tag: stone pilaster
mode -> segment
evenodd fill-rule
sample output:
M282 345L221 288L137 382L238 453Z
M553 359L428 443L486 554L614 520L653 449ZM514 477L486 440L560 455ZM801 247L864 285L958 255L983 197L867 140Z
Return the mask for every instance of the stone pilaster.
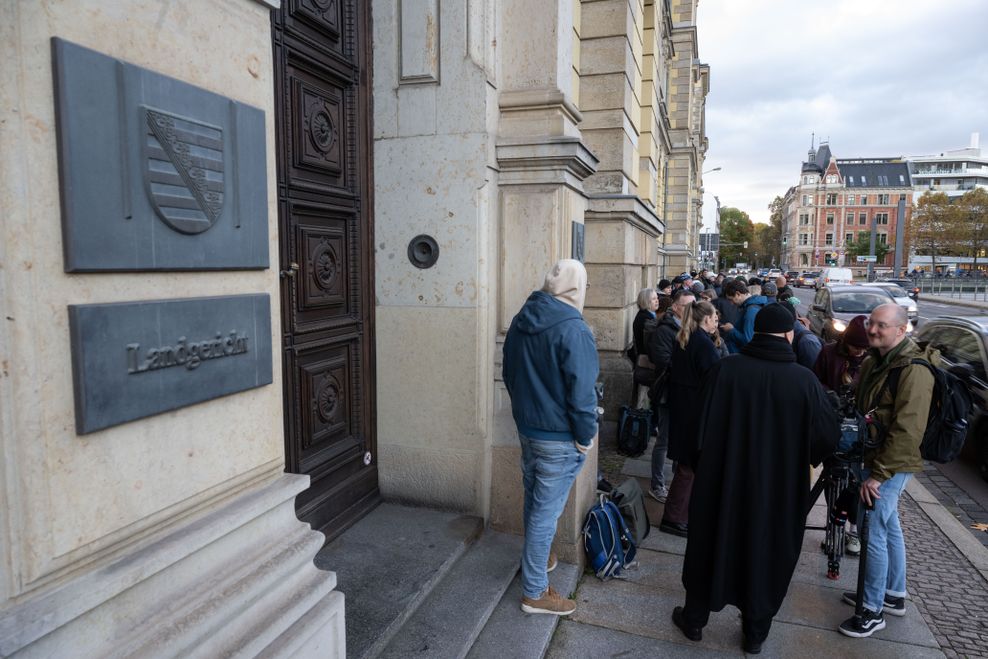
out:
M582 182L597 169L598 160L581 138L578 126L584 118L575 102L582 92L577 70L582 60L579 33L580 4L571 0L551 0L550 7L534 12L527 0L507 0L502 6L498 45L503 55L499 101L500 114L496 155L499 174L499 220L496 240L498 261L494 406L494 437L491 462L490 524L497 529L521 534L523 491L520 468L520 449L507 395L501 379L501 350L505 331L531 291L538 288L547 269L558 259L574 257L574 232L582 230L587 202ZM592 453L574 486L558 526L555 547L562 559L580 563L583 559L580 531L596 487L596 452Z

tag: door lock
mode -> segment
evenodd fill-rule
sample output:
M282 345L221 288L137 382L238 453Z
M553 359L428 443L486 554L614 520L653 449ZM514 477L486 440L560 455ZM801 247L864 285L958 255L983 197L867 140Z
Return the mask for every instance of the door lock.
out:
M293 261L290 265L288 270L284 270L280 271L280 276L283 278L287 277L294 278L299 270L299 265Z

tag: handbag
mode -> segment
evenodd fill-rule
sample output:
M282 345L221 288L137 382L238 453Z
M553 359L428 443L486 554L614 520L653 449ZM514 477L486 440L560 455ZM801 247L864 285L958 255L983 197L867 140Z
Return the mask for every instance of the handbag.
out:
M637 362L633 370L633 381L635 385L638 385L650 387L653 383L655 379L655 371L654 366L647 356L643 354L638 356Z

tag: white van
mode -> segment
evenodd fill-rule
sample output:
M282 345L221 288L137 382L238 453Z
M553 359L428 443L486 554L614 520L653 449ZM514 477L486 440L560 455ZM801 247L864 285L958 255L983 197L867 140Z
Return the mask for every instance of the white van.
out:
M829 267L823 269L820 276L816 282L816 289L826 286L840 284L853 284L853 274L851 268L841 267Z

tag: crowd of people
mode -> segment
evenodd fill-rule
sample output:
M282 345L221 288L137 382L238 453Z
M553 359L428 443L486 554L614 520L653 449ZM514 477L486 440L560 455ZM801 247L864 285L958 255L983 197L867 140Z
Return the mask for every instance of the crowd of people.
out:
M904 309L891 302L853 320L838 342L824 346L797 311L799 302L783 277L766 281L702 272L682 274L639 292L629 355L634 364L634 403L651 408L655 437L649 495L665 505L659 530L688 538L682 577L687 599L672 612L673 623L691 640L700 640L710 613L730 604L741 610L745 652L759 652L788 589L801 550L810 493L810 465L817 466L841 446L843 418L835 399L852 397L859 412L875 422L866 431L881 434L863 455L859 495L871 521L863 593L843 593L844 602L863 605L838 627L846 636L865 637L885 627L885 614L903 615L906 594L904 541L898 521L897 500L913 472L923 469L919 450L934 386L929 369L915 365L917 356L939 365L937 352L922 349L906 335L907 319ZM599 368L592 333L581 315L586 288L586 271L578 261L558 262L512 322L504 344L504 377L522 446L525 540L522 561L523 611L567 615L577 604L549 588L546 573L556 564L550 548L555 526L571 485L597 435L596 403L593 387ZM673 463L671 483L665 482L665 461ZM847 552L861 551L852 531Z

